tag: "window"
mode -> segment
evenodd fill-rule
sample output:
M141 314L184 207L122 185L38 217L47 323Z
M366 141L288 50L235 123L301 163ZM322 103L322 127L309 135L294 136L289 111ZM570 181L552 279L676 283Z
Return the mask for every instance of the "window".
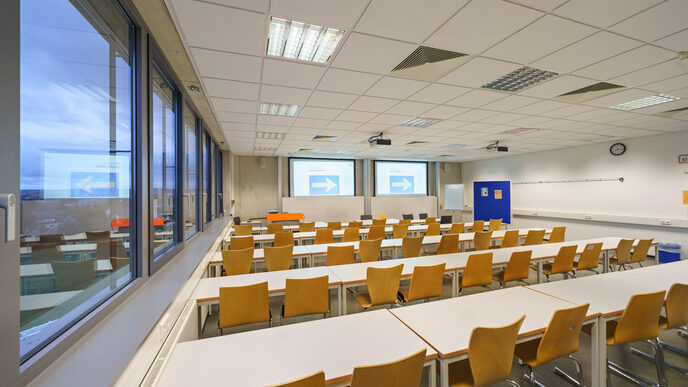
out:
M133 169L132 160L134 131L133 96L133 24L112 1L21 0L21 126L21 167L20 338L20 360L24 361L135 278L136 257L134 253L135 207L132 196Z
M203 220L205 224L211 220L212 207L211 170L211 139L207 132L204 132L203 141Z
M183 113L184 121L184 145L185 149L184 158L184 174L183 209L185 221L184 232L186 240L198 232L198 203L197 199L198 195L198 127L199 120L190 108L188 104L185 104Z
M223 198L223 156L222 152L218 149L217 157L218 161L217 168L217 175L218 207L218 211L220 215L224 215Z
M158 260L161 253L172 247L177 239L176 214L175 208L176 198L176 108L177 94L172 84L163 74L159 67L154 64L151 75L152 88L151 103L151 137L152 143L151 162L151 197L153 234L151 238L154 252L154 262Z
M289 158L289 165L290 191L290 196L353 196L355 193L355 175L354 160L348 159L323 159Z
M211 157L213 167L212 168L212 182L213 186L212 193L213 198L212 199L212 217L213 219L217 218L218 214L218 207L217 202L218 194L217 181L218 183L217 164L217 157L218 149L217 145L213 140L212 145L212 159Z
M375 161L375 195L427 195L428 188L427 183L428 179L427 162L382 161Z

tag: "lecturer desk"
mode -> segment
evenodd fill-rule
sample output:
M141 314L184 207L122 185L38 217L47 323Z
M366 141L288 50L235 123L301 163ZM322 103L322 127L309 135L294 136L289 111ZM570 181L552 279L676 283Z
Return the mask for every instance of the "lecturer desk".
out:
M300 323L177 344L162 372L158 385L167 387L174 386L240 386L245 387L273 385L301 378L323 370L329 385L344 385L350 383L354 367L391 362L413 354L425 348L427 352L425 365L429 367L430 385L435 386L435 365L436 351L411 331L401 322L386 310L378 310L359 314Z

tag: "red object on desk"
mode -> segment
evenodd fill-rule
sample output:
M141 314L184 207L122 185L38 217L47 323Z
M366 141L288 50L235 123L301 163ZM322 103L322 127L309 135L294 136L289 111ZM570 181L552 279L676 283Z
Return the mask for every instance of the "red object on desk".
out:
M115 228L130 227L130 222L129 218L114 218L112 221L112 227ZM165 220L163 217L155 217L153 221L153 225L156 226L164 226Z
M265 219L269 222L276 221L299 221L303 219L303 213L281 213L279 214L267 214Z

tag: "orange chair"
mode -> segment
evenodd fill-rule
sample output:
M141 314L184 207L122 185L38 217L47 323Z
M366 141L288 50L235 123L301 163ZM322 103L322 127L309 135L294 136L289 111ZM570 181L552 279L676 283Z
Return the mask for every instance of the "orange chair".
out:
M404 258L419 257L422 248L423 236L418 237L404 237L402 241L402 251Z
M344 231L342 238L342 242L355 242L360 240L360 234L359 236L360 231L358 227L347 227Z
M218 328L222 336L223 329L230 327L252 323L262 322L266 322L271 326L272 319L269 306L268 283L264 282L246 286L230 287L219 287L219 311Z
M340 230L342 229L341 222L328 222L327 224L327 228L329 229L336 230Z
M530 284L526 281L529 277L530 260L532 256L532 250L527 250L523 251L517 251L512 253L506 268L507 269L496 272L493 276L494 280L500 283L500 288L504 288L506 282L515 281L520 281L528 285Z
M447 254L458 253L459 234L446 234L442 236L436 254Z
M484 231L484 220L474 220L474 221L471 227L471 232L480 232Z
M267 234L274 234L278 232L283 232L283 224L281 223L272 223L267 225Z
M529 230L526 236L525 243L524 241L524 246L537 245L542 244L544 239L544 237L546 230L542 229L543 230Z
M464 233L465 225L464 223L454 223L456 224L452 224L452 225L449 232L451 234L459 234Z
M403 269L403 263L396 266L383 268L369 267L367 269L366 276L367 292L353 293L355 300L365 309L378 305L390 304L390 306L396 303L400 280Z
M316 231L316 233L315 237L314 244L324 244L333 243L333 230L328 228L324 229L320 229Z
M361 240L359 243L359 255L361 262L367 262L378 261L380 254L380 250L382 239L370 239L366 240Z
M351 264L355 263L355 254L353 245L349 245L347 246L328 246L327 250L326 263L327 266L333 266L340 265Z
M326 387L326 383L324 371L320 371L299 379L275 385L268 387Z
M385 233L386 235L385 226L383 225L370 226L367 238L370 240L377 239L385 239Z
M223 267L227 276L236 275L241 275L250 273L251 267L253 262L254 247L238 250L222 250L221 255L222 253Z
M293 246L295 245L294 238L294 236L292 232L286 231L288 232L277 232L275 233L273 245L274 247Z
M440 235L440 231L441 225L440 223L431 223L427 225L427 230L426 228L425 236L435 236Z
M464 288L477 286L481 286L491 290L492 278L492 265L493 255L492 251L487 253L475 254L469 256L467 263L462 276L459 279L459 295L461 295Z
M443 263L431 266L415 266L409 286L401 286L399 289L399 300L403 303L419 300L425 300L436 297L440 297L442 293L442 288L446 263Z
M254 236L241 236L237 237L230 237L230 250L241 250L254 247Z
M543 271L549 283L550 280L550 276L554 274L564 274L565 276L571 273L575 278L574 265L574 261L578 246L576 245L569 246L562 246L559 250L557 255L552 263L543 263Z

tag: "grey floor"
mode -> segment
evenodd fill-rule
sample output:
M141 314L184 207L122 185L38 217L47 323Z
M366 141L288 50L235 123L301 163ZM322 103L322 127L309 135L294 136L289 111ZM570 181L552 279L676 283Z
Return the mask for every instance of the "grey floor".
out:
M623 345L615 347L608 347L608 359L627 368L649 380L656 382L657 378L654 362L642 359L629 351L631 346L641 349L645 352L652 353L650 345L646 343L635 343L631 345ZM575 377L575 367L572 361L567 359L558 359L535 369L536 380L546 386L567 386L571 385L554 373L554 367L559 367ZM583 366L585 385L591 386L591 375L590 337L582 332L579 350L575 355L581 362ZM664 342L682 348L688 348L688 338L679 336L675 330L664 332L659 336ZM203 338L218 336L217 323L217 309L207 317L203 332ZM668 382L670 386L688 386L688 376L666 367ZM688 357L683 357L665 349L665 360L684 369L688 370ZM280 297L271 297L270 302L273 319L273 326L279 326L280 309L283 299ZM510 378L525 386L530 384L523 379L523 374L526 369L521 367L515 359ZM264 323L223 330L225 335L250 330L267 328ZM364 311L350 295L347 299L348 312L353 314ZM635 385L615 375L611 375L611 382L612 386L633 386ZM304 317L286 319L283 324L290 324L322 318L322 316ZM451 281L446 280L444 286L442 299L451 297ZM489 291L484 288L464 289L462 296ZM336 293L331 290L331 305L336 314ZM531 271L530 283L536 283L535 271ZM564 279L562 275L555 275L550 279L554 281ZM651 265L655 263L654 259L648 259L644 265ZM591 272L582 272L578 276L596 275ZM498 289L498 284L493 282L493 288ZM520 286L517 284L512 284L508 286Z

